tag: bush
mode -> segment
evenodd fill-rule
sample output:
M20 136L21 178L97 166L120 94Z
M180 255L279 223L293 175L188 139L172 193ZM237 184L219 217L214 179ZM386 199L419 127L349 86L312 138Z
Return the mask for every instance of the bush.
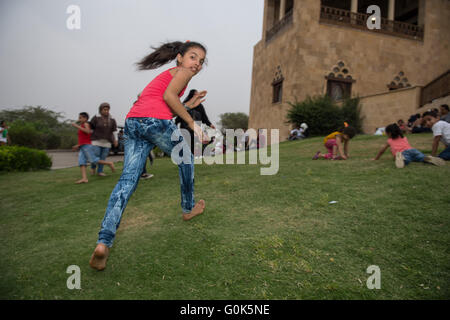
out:
M338 106L332 99L325 95L325 96L308 97L307 99L301 102L289 103L291 107L288 111L287 118L287 122L295 125L299 125L304 122L308 124L310 135L324 135L336 130L344 126L344 122L347 122L350 126L354 127L358 134L361 132L361 125L362 121L360 117L360 113L359 98L348 99L344 100L342 106Z
M52 165L52 161L48 155L43 151L38 150L25 147L17 146L2 146L0 149L0 171L24 171L46 169L50 169Z
M18 145L38 149L44 149L45 145L42 133L38 131L33 123L22 121L20 120L13 123L8 131L11 141L14 145Z

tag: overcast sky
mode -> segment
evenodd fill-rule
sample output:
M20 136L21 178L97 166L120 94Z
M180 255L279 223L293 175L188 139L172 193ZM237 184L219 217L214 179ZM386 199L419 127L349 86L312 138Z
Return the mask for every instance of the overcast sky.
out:
M111 113L121 125L137 95L156 75L175 64L171 63L157 70L147 71L136 71L135 63L151 51L150 47L169 41L199 41L208 48L208 64L190 83L188 89L209 90L204 104L211 121L215 123L219 120L219 114L227 112L249 112L253 50L253 46L261 39L264 0L256 0L95 0L0 0L0 110L28 105L35 106L41 105L51 110L64 113L65 118L77 120L79 112L86 111L91 116L97 112L100 103L108 101L111 105ZM77 5L81 10L81 25L79 30L68 30L66 23L71 15L65 11L71 5Z

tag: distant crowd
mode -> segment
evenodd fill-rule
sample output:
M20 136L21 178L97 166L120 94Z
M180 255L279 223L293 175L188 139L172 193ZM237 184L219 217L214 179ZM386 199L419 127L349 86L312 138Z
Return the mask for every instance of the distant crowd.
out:
M421 162L441 166L445 165L445 161L450 160L450 115L448 105L444 104L440 106L440 109L427 110L422 115L418 114L411 116L406 125L402 120L398 120L397 123L390 124L384 128L377 128L376 134L380 135L385 134L388 138L386 143L379 151L373 160L378 160L389 147L395 160L395 164L398 168L402 168L412 162ZM324 138L324 145L328 152L323 154L319 151L314 155L313 160L321 159L336 160L345 160L349 158L349 142L355 135L355 130L346 124L344 127L330 134ZM409 133L422 133L425 132L433 132L432 148L431 155L426 156L420 151L412 147L405 135ZM438 154L438 149L441 142L444 146L444 150ZM294 133L291 132L291 138Z

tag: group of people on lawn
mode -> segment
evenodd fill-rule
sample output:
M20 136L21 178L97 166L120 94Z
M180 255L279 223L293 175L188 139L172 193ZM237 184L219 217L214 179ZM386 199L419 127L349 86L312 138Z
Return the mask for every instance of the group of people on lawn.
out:
M428 163L439 166L445 165L445 161L450 160L450 117L448 104L440 106L440 111L436 109L427 111L412 122L411 121L409 126L405 126L402 120L387 126L384 131L388 138L386 144L381 148L376 156L373 160L378 160L389 147L395 159L395 164L397 168L402 168L412 162L421 162ZM346 124L343 128L328 135L324 140L324 144L328 152L323 154L319 151L314 155L313 160L321 159L338 160L346 160L349 155L349 142L355 135L355 130ZM432 150L431 155L426 156L421 152L410 145L407 138L404 135L408 133L417 133L418 131L413 129L418 127L422 128L424 132L431 131L433 134ZM441 153L437 154L440 141L444 144L445 148Z

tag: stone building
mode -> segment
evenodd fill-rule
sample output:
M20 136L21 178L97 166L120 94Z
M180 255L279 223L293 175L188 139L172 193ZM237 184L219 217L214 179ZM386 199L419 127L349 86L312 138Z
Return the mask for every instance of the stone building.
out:
M250 128L280 129L280 140L285 141L291 128L286 122L286 115L290 102L301 101L308 96L327 94L337 101L346 96L361 96L363 122L363 130L367 133L372 133L378 128L401 119L407 120L410 115L426 108L428 102L449 101L450 91L450 0L265 0L262 38L254 48L249 124ZM371 4L380 7L381 21L377 21L373 11L366 13ZM379 24L380 29L369 29L369 25Z

